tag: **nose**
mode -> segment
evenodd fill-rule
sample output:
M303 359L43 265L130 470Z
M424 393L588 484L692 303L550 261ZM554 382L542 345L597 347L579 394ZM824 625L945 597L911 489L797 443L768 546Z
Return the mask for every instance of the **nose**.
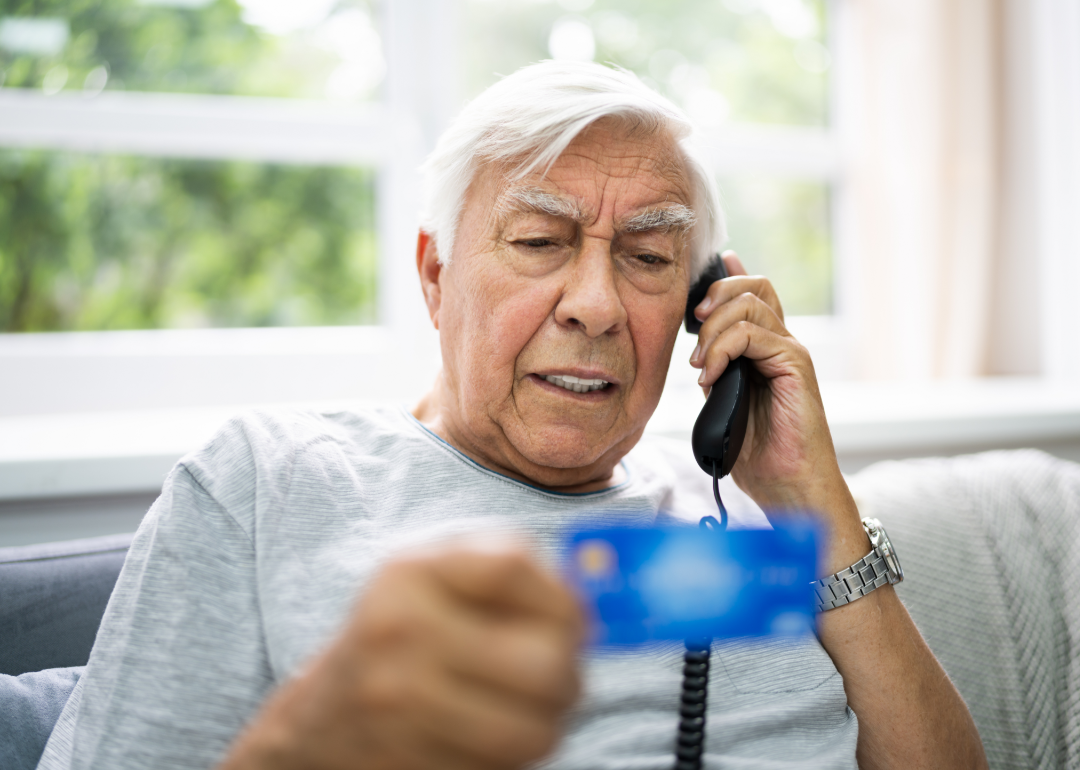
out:
M566 286L555 310L555 319L562 326L582 329L589 337L597 337L606 333L616 332L624 328L627 321L626 311L618 292L616 269L611 253L611 242L605 239L586 237L581 249L571 264Z

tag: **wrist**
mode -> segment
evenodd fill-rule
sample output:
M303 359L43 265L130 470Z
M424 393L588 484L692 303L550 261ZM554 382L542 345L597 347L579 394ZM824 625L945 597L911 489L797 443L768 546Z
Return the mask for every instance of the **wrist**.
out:
M899 600L894 587L888 584L859 599L843 606L817 615L817 634L822 644L831 655L842 649L856 647L861 644L865 645L868 636L878 632L883 628L888 628L900 617L898 613L904 612L903 605Z
M857 506L838 467L834 465L834 469L819 469L779 483L760 485L748 492L770 518L778 518L790 513L805 513L815 517L822 528L821 536L820 569L822 575L831 574L847 567L868 554L871 549L871 543L863 527Z

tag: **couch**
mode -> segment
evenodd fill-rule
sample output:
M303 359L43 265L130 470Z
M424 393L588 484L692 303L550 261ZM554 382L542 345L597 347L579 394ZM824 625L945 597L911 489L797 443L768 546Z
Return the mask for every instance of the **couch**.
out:
M89 657L99 624L132 538L129 534L14 548L0 548L0 769L15 770L35 767L57 717Z

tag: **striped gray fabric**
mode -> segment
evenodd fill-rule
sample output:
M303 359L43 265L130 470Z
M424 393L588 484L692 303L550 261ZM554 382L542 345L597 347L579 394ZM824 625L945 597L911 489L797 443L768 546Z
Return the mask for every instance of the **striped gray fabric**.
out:
M904 567L906 579L896 588L927 641L966 700L982 736L992 769L1043 770L1080 767L1080 584L1080 466L1030 449L953 458L884 463L868 468L850 480L863 515L882 519Z
M627 524L644 524L673 517L692 520L715 511L708 479L696 466L687 443L643 440L624 460L628 481L614 488L586 495L559 495L528 486L483 469L427 431L403 410L368 409L333 413L255 413L233 420L203 449L181 460L138 533L106 613L87 669L58 723L39 766L43 769L211 768L269 692L329 642L378 566L404 548L467 530L509 528L533 538L540 558L557 570L560 541L564 529L585 517ZM711 675L706 768L855 768L856 719L847 707L841 680L825 651L811 638L794 642L717 643ZM585 694L571 716L563 743L544 768L671 768L682 660L679 645L585 655ZM765 526L763 514L725 480L733 527Z

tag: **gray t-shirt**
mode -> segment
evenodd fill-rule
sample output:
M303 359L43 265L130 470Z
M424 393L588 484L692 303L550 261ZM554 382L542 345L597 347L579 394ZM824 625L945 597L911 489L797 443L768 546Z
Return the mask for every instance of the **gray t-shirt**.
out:
M180 460L137 534L107 609L87 669L60 718L38 767L118 769L212 768L270 692L331 641L379 565L405 547L463 530L509 528L532 537L540 559L557 570L561 533L583 517L627 524L648 524L668 515L691 521L714 511L709 478L696 467L687 443L645 439L624 458L625 483L587 494L558 494L530 486L481 467L427 430L403 409L368 409L338 412L256 412L231 420L204 448ZM705 765L709 768L855 768L857 721L847 705L840 675L819 643L810 637L799 641L716 643L710 680ZM681 645L671 644L617 652L586 652L583 697L572 713L563 742L544 768L671 768L683 661ZM732 528L768 526L763 514L726 479Z

